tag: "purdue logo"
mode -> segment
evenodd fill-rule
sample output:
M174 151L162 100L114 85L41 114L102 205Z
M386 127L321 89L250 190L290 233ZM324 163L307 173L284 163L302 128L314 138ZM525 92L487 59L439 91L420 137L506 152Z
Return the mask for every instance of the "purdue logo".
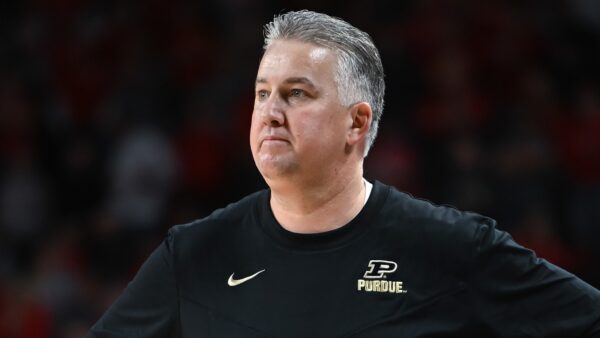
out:
M368 279L383 278L388 274L396 271L397 267L397 263L392 261L378 260L371 260L368 265L369 270L366 271L363 277Z
M398 264L392 261L380 260L371 260L368 265L368 269L363 276L364 279L358 279L358 283L357 285L358 291L388 293L406 293L407 291L403 289L403 281L394 281L386 280L388 275L396 271Z

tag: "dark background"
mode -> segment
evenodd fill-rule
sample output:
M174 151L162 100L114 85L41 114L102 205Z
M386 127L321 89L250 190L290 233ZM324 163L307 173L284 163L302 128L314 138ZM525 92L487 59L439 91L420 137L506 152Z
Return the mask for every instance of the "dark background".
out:
M375 146L365 163L365 177L384 181L416 196L492 216L521 243L536 250L539 255L571 271L599 288L600 228L600 2L593 0L535 1L262 1L240 0L212 1L104 1L42 0L3 3L0 12L0 337L81 337L119 293L171 225L191 221L265 186L250 157L248 132L253 100L253 82L261 54L262 25L286 10L308 8L341 17L371 34L381 52L387 78L386 106Z

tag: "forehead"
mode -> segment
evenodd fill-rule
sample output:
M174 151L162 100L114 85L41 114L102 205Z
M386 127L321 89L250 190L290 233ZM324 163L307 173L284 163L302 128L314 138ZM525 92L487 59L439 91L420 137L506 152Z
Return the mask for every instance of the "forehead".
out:
M275 40L267 49L262 59L258 70L257 79L262 79L268 81L276 81L282 78L293 77L306 77L314 81L318 80L322 81L333 80L337 63L336 53L328 48L309 43L293 40Z

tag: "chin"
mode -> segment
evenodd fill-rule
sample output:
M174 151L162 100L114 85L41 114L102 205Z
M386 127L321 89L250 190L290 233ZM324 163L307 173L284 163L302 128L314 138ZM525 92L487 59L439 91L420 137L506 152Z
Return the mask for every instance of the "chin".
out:
M274 180L281 178L288 177L298 171L298 165L292 162L280 159L278 160L262 160L261 163L257 163L258 168L264 178Z

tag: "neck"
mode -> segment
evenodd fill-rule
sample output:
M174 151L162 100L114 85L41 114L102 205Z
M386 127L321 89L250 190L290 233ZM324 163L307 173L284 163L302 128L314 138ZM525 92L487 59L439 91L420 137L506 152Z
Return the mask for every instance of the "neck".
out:
M296 185L283 187L271 184L271 197L270 204L276 219L286 230L297 233L318 233L333 230L343 226L353 219L360 211L364 205L365 193L365 188L362 176L362 165L354 173L300 186Z

